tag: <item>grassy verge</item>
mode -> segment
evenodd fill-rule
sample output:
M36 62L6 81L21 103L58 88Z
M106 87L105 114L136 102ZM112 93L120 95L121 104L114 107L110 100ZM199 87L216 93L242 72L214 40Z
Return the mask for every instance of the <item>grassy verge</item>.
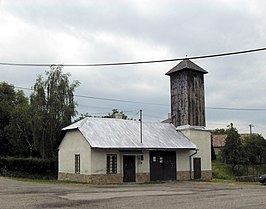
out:
M7 171L6 172L1 174L0 176L12 178L23 179L41 180L46 181L44 180L49 181L51 180L52 182L53 180L55 181L57 180L57 176L55 175L43 175L27 173L17 171L13 172Z
M34 183L47 184L78 184L93 185L91 184L82 182L70 181L63 181L54 179L50 179L32 178L16 177L8 176L0 176L1 177L12 179L18 181Z
M235 178L235 177L232 173L231 168L230 166L223 163L213 163L212 170L213 177L214 179L229 180L234 180Z

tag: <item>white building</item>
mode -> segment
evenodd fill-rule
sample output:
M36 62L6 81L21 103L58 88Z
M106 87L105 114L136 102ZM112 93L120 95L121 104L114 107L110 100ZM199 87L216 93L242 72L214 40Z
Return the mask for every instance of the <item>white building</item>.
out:
M211 166L210 145L210 140L205 140L210 137L210 133L201 129L190 127L181 127L182 131L177 130L172 124L160 123L142 123L142 134L140 130L140 122L130 120L97 118L86 118L63 129L66 133L59 147L59 168L58 179L76 181L96 183L145 182L159 180L187 180L194 177L198 178L207 179L211 179Z

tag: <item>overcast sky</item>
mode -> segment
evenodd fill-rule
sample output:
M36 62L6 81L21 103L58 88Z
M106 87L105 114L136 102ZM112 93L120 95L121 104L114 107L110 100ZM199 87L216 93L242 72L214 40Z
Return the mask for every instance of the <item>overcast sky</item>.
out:
M85 64L119 62L155 60L187 57L228 52L266 47L266 1L258 0L189 0L179 1L131 0L110 1L60 0L56 1L52 0L35 1L31 0L0 0L0 62L20 63L77 64ZM89 113L93 115L100 113L106 114L115 108L125 112L129 117L138 118L138 110L143 109L144 121L160 121L167 118L167 114L170 110L169 85L169 77L164 74L180 62L168 62L168 63L105 67L64 67L62 71L71 73L71 80L77 80L82 83L76 90L75 94L80 95L132 101L140 103L118 102L75 97L79 113ZM266 108L266 72L265 68L266 60L266 51L225 57L192 60L208 72L205 76L206 114L207 128L224 128L233 121L240 133L249 133L249 124L254 124L253 131L266 136L266 111L252 111L214 110L208 108L213 107L226 108ZM0 65L0 82L4 81L19 87L32 88L39 73L45 77L45 71L49 67L21 67ZM30 95L30 91L24 89L25 95Z

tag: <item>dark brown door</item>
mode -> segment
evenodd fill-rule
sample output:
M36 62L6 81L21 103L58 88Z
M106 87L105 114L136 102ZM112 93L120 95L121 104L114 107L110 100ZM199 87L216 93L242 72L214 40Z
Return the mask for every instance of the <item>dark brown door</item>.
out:
M163 168L164 168L163 164L164 158L162 152L151 151L150 154L150 180L153 181L163 180Z
M123 181L126 182L133 182L137 181L135 179L135 156L123 156L123 174L124 172Z
M201 177L201 158L193 158L193 163L194 175L194 179L200 179Z
M176 152L165 152L168 154L164 155L164 180L176 180Z
M166 151L151 151L150 154L150 177L151 181L164 180L176 180L176 152Z

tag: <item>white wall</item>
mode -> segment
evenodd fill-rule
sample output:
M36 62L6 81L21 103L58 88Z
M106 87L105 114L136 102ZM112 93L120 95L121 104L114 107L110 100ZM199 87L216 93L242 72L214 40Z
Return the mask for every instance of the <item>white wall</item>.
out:
M59 147L59 151L58 155L59 159L59 172L70 173L75 173L75 154L80 154L80 173L83 174L91 174L91 148L89 144L80 132L81 131L75 130L69 130L64 137Z
M149 166L150 164L149 151L143 151L143 158L142 162L141 160L138 160L138 156L136 156L136 173L148 173L150 172L150 168Z
M180 150L176 151L176 158L177 156L176 165L176 170L179 171L188 171L190 170L189 157L190 153L191 155L191 151L189 150Z
M111 149L91 149L91 161L92 165L91 170L91 174L106 174L106 163L107 157L106 159L107 154L117 154L117 173L119 173L123 174L123 153L120 153L119 151ZM137 173L147 173L150 171L149 164L149 151L144 151L143 154L143 159L142 161L138 159L138 155L135 155L135 162L136 168L135 166L136 172Z
M117 156L117 173L121 173L122 172L121 169L122 168L121 163L121 157L119 151L110 149L103 149L105 150L99 149L92 149L91 152L91 163L92 165L91 170L91 174L105 174L108 172L106 171L107 165L107 154L116 154Z
M212 169L211 162L211 135L210 131L202 129L192 128L187 128L189 129L185 129L181 130L183 134L189 138L196 146L199 150L197 154L192 157L194 158L201 158L201 169L204 170L210 170ZM191 154L193 153L192 151Z
M117 154L117 173L123 174L123 154L116 150L108 149L100 150L102 149L91 149L90 145L83 136L78 130L71 130L66 133L64 138L59 147L59 172L70 173L75 173L75 154L80 154L80 173L89 175L94 174L106 174L106 158L107 154ZM211 170L211 143L210 132L201 130L190 129L182 130L183 134L187 136L196 145L199 150L197 154L192 157L201 157L201 162L202 170ZM185 150L178 150L176 153L177 160L176 161L176 165L177 171L190 171L189 156L195 151ZM150 166L149 151L143 151L143 161L139 160L136 154L136 173L150 173Z
M96 174L106 174L107 172L106 170L107 154L117 154L117 173L123 174L123 154L116 150L110 149L91 149L90 145L83 136L78 130L69 130L64 137L59 147L58 155L59 159L59 172L68 173L75 173L75 155L78 154L80 155L80 174L85 174L89 175ZM139 160L136 154L136 173L147 173L150 171L149 164L149 151L143 151L143 161Z

